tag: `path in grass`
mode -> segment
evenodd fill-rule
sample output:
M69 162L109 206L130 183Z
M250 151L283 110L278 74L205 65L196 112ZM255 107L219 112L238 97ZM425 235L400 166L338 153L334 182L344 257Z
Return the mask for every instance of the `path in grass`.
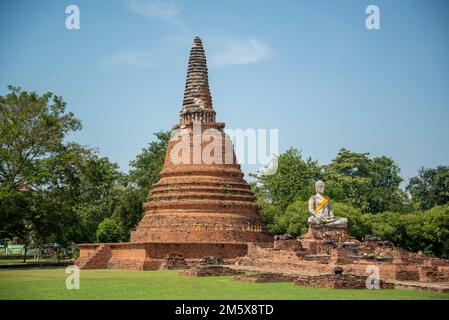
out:
M0 271L0 299L449 299L449 293L443 293L408 290L346 290L324 289L297 286L292 283L252 283L236 281L227 276L217 277L189 277L179 276L177 271L141 271L119 270L81 270L80 290L67 290L65 286L66 276L64 268L14 270L10 269Z

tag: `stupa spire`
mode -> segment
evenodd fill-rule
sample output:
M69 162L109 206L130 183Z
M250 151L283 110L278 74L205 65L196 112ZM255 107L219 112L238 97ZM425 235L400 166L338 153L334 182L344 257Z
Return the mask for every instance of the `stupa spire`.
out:
M197 36L193 39L193 43L190 54L183 103L181 112L180 113L180 123L185 124L192 121L215 122L215 112L212 105L212 100L209 87L208 76L208 72L205 53L201 39Z

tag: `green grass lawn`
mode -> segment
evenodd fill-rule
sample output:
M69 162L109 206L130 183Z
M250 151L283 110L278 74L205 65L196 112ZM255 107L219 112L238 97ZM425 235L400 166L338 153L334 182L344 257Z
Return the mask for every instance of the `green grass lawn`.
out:
M442 293L408 290L348 290L322 289L298 286L291 283L251 283L232 280L230 276L210 277L191 277L179 276L177 271L141 271L119 270L80 270L80 290L68 290L65 286L66 276L64 268L42 268L38 269L15 270L11 269L0 270L0 299L449 299L449 293Z

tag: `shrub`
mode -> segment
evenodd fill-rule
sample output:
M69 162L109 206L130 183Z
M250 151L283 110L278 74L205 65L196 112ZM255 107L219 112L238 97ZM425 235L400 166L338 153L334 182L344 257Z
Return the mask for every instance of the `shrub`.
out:
M424 213L423 226L423 231L425 239L429 242L428 250L430 250L433 254L447 258L449 257L449 204L444 206L436 206L429 210Z
M111 242L117 242L126 241L127 235L126 231L121 224L115 220L111 218L106 218L100 223L96 232L97 241L100 242L110 243Z

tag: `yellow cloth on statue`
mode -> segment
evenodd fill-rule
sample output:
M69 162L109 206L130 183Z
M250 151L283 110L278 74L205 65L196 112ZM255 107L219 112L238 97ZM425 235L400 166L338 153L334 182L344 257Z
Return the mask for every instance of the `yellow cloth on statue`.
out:
M323 196L323 198L321 202L316 205L315 210L316 211L318 212L319 211L329 202L329 197L325 196Z

